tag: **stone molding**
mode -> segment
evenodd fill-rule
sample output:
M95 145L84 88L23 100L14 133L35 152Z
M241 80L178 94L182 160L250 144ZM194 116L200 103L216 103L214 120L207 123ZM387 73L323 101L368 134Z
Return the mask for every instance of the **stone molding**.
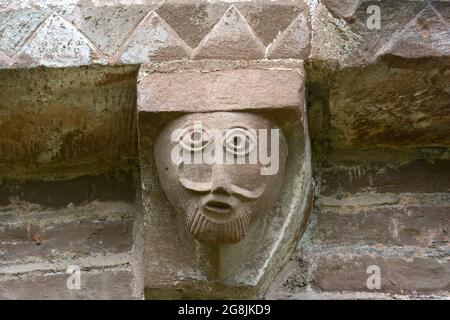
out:
M311 53L312 57L319 59L335 59L340 61L345 65L356 65L373 63L381 57L390 56L405 58L444 57L450 55L450 43L448 39L450 35L450 1L446 0L418 1L393 1L347 0L343 1L333 0L325 0L314 7L312 14L313 48ZM378 6L380 18L380 28L368 27L368 22Z
M190 59L220 59L243 60L289 58L307 58L310 49L309 10L303 1L223 1L212 2L203 0L185 1L100 1L86 2L69 0L61 1L6 1L0 2L0 68L25 68L41 66L52 67L66 67L96 64L103 65L130 64L139 64L160 61Z

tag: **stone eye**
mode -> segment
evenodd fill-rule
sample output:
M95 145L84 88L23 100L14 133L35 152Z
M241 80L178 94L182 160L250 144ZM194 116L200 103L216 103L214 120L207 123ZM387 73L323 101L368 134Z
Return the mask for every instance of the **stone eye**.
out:
M229 130L228 129L223 141L225 147L227 151L236 155L244 156L250 153L256 146L257 141L255 136L250 130L243 128L233 128Z
M210 136L207 131L201 126L192 125L184 129L180 135L178 139L179 143L181 144L183 148L189 151L199 151L205 148L212 140Z

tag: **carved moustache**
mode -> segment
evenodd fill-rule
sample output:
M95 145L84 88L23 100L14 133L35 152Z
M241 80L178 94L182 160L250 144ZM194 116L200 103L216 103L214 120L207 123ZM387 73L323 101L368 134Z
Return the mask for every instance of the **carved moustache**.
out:
M249 190L229 183L229 186L224 188L228 193L244 200L254 200L260 197L264 193L265 189L264 185L254 190ZM189 190L194 191L200 193L211 193L213 189L213 182L195 182L185 178L179 177L178 180L182 186Z

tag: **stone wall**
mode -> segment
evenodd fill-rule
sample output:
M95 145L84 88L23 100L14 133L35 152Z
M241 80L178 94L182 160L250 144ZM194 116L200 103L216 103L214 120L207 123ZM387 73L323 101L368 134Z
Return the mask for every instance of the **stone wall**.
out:
M266 68L303 64L315 191L314 209L307 229L266 293L259 297L280 299L337 298L441 298L450 296L450 251L449 242L450 194L450 1L277 0L227 1L178 0L164 1L101 1L0 0L0 156L0 299L42 298L141 299L144 294L144 235L136 109L137 79L140 64L149 64L152 68L186 70L193 59L200 68L216 69L225 64L233 70L261 64ZM66 284L69 265L81 266L82 290L68 290ZM376 265L381 269L381 289L369 289L367 267ZM381 28L370 29L367 23L374 12L367 9L374 5L381 9Z

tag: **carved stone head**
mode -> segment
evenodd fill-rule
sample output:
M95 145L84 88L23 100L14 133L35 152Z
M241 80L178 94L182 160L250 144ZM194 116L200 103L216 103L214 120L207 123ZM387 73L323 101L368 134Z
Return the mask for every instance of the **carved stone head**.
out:
M170 297L260 298L290 254L307 224L311 209L313 196L309 139L304 94L304 71L301 61L203 61L196 61L155 64L140 67L137 93L139 146L143 207L141 219L143 231L144 277L147 298L159 298L170 293Z
M172 121L164 127L155 140L154 154L158 174L166 196L183 219L187 229L197 240L207 244L236 243L242 240L253 221L259 218L269 211L279 195L284 176L287 156L287 146L282 132L270 122L261 116L252 113L236 112L213 112L211 113L195 113L184 115Z

